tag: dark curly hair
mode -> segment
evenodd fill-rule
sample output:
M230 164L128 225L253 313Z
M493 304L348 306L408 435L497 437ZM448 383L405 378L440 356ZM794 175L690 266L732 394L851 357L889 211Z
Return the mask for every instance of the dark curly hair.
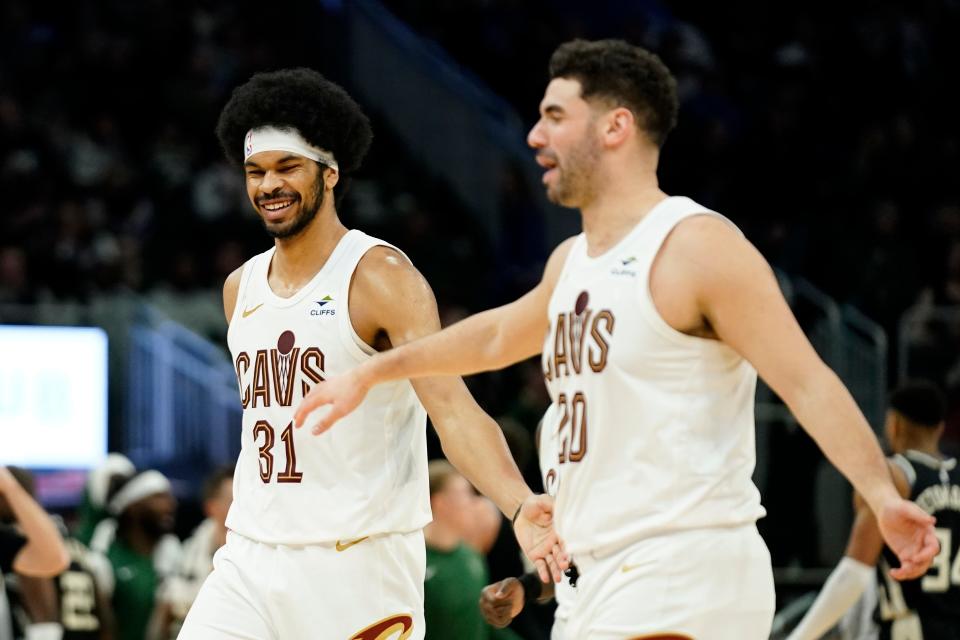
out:
M913 380L905 383L892 392L889 401L889 407L914 424L929 428L936 428L945 420L947 408L945 398L937 386L931 382L924 380Z
M552 55L549 66L550 78L575 79L581 83L583 99L594 98L611 102L617 106L623 106L633 112L641 128L645 130L653 142L661 147L677 122L678 104L676 81L659 57L647 50L616 39L592 41L577 39L561 44Z
M338 163L341 175L348 175L359 168L370 146L373 135L369 120L360 107L342 87L328 80L316 71L305 68L295 68L255 74L249 81L235 89L220 115L216 129L216 133L227 159L238 166L243 164L243 145L246 134L250 129L266 126L295 129L312 145L332 152Z

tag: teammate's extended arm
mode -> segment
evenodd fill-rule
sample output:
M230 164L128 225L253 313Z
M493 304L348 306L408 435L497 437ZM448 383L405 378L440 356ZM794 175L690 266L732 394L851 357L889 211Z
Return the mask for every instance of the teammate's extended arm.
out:
M69 563L69 556L63 541L53 521L19 483L5 466L0 466L0 492L6 499L27 542L16 555L12 565L15 572L28 576L43 577L51 577L57 575L66 569Z
M561 577L560 568L556 563L560 550L552 525L552 500L545 496L534 496L519 472L498 426L477 404L460 377L443 376L417 379L413 382L414 388L427 411L439 436L446 457L478 490L490 497L501 511L510 519L523 504L522 516L516 520L515 532L523 549L543 572L543 577L549 580L548 567L558 581ZM440 321L434 296L427 282L413 266L392 248L378 247L369 251L359 263L351 285L350 300L373 301L351 309L351 318L363 328L365 333L384 332L393 349L440 330Z
M854 494L855 517L844 557L828 578L815 601L799 624L789 636L787 640L817 640L837 624L849 608L854 605L875 578L874 570L883 548L883 541L874 514L859 494ZM891 463L890 468L894 482L901 496L909 497L909 485L902 471Z
M550 296L572 243L570 238L556 248L548 261L542 281L528 293L512 303L474 315L441 331L380 354L342 376L317 384L297 409L294 419L296 425L301 427L308 414L319 406L331 405L329 410L314 426L313 433L321 433L355 408L373 385L395 379L450 375L463 375L502 368L540 353L548 327L547 309Z
M899 557L902 566L890 573L899 580L923 575L939 548L933 529L933 518L900 496L891 479L879 444L862 413L838 377L823 363L803 333L781 293L772 270L757 250L726 223L711 217L701 216L684 221L676 228L661 251L664 271L675 275L693 291L700 312L716 335L754 365L761 377L781 397L808 433L813 437L830 461L847 477L875 513L882 536Z

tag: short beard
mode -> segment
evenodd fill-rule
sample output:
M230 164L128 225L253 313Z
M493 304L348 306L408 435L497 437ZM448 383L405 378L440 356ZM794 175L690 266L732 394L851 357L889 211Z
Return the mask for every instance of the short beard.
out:
M547 190L548 199L553 203L566 207L579 207L593 199L596 186L594 177L600 158L600 146L598 142L592 135L592 130L588 129L577 146L571 149L566 160L560 168L558 179L553 188Z
M317 180L309 203L302 198L299 214L287 228L271 228L266 221L263 221L264 227L268 235L276 239L284 239L291 238L301 233L313 220L320 210L324 202L325 194L322 187L323 183L322 169Z

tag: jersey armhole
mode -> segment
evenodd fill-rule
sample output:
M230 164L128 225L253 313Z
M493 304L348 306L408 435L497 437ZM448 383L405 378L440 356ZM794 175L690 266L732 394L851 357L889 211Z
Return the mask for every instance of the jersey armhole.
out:
M681 223L694 217L705 216L714 218L724 222L743 237L742 231L731 221L720 213L705 208L700 210L682 214L669 222L661 232L662 236L657 243L651 259L640 274L642 278L640 284L644 293L640 296L642 313L650 325L658 334L674 343L686 346L699 345L707 345L728 348L722 341L705 338L684 333L671 326L663 317L657 308L652 295L651 280L654 265L661 253L667 241Z
M243 265L240 280L237 291L237 294L230 320L230 328L238 318L238 314L243 307L243 303L245 299L249 281L252 275L255 270L255 266L260 255L251 258Z
M383 246L395 251L411 264L410 258L401 250L389 243L367 236L367 245L360 250L353 266L346 278L344 288L345 310L344 319L339 321L341 341L347 349L361 361L379 353L373 346L366 343L358 334L355 329L349 312L351 288L354 276L360 263L366 254L373 248Z

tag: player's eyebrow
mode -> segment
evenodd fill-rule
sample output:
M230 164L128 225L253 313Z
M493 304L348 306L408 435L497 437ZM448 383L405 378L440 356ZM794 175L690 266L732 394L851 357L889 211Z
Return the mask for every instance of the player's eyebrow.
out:
M564 110L559 104L549 104L541 108L544 115L558 116L562 115L566 112Z
M304 159L302 157L295 154L289 154L282 157L275 162L276 165L278 165L293 161L301 161ZM244 167L246 168L263 169L260 165L255 162L251 160L247 160L244 164Z

